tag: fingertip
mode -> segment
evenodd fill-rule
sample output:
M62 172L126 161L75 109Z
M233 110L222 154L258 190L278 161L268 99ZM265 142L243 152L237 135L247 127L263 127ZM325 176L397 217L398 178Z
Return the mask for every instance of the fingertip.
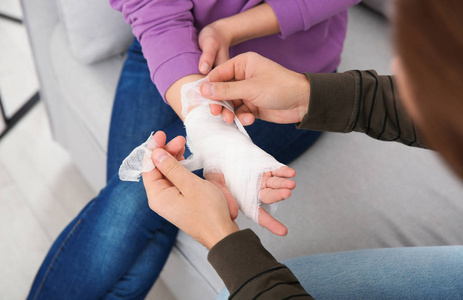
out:
M213 116L218 116L222 111L222 106L217 104L210 104L210 108L211 114L215 115Z
M234 120L234 114L230 111L227 109L226 108L223 112L224 118L227 123L232 124Z
M282 227L278 229L278 231L276 233L277 235L282 236L286 236L288 234L288 230L286 226L282 225Z
M240 121L244 126L248 126L254 123L255 119L255 117L251 112L250 114L244 106L242 106L235 111Z
M236 207L234 209L230 210L230 215L232 220L234 220L238 217L239 209L238 204L236 204Z
M287 184L287 188L291 190L295 189L296 185L296 182L292 180L289 180Z
M286 236L288 232L288 230L286 226L277 221L276 221L271 231L273 233L276 235L281 236Z
M209 98L213 96L215 91L215 88L213 84L209 83L205 83L200 87L200 91L201 93L204 97Z
M199 70L202 74L206 75L210 70L210 64L204 61L202 62L200 62L199 66Z
M157 148L152 152L151 157L155 166L159 166L169 155L169 154L165 149L161 148Z
M274 234L279 236L283 236L287 235L288 230L285 225L284 225L269 214L261 207L259 209L259 225L260 225L267 229Z
M164 147L166 142L166 134L162 131L158 131L154 134L153 138L155 142L158 147Z
M294 178L296 175L296 171L292 168L287 166L283 166L281 169L277 170L275 175L278 176L289 178Z
M296 172L295 170L291 168L288 172L288 176L286 177L290 178L294 178L296 176Z
M250 125L254 123L255 119L254 115L252 114L246 113L248 114L244 114L243 119L243 120L246 125Z
M283 189L281 193L281 200L284 200L290 198L292 194L291 190L287 189Z

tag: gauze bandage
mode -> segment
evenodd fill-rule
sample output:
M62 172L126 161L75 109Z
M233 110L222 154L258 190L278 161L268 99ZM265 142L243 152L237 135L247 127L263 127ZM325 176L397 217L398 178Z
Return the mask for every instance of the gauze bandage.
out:
M228 188L237 201L240 209L246 216L258 223L259 209L261 202L259 198L262 182L262 177L265 172L276 170L284 166L271 156L255 145L250 138L241 123L236 117L233 124L226 123L221 116L213 116L210 112L209 104L213 103L221 105L233 111L232 107L228 102L214 101L203 97L200 92L200 87L208 79L204 79L193 83L186 84L181 88L182 104L182 112L184 116L184 122L187 134L187 143L192 155L181 163L191 171L203 168L204 174L213 173L222 173ZM152 162L148 163L147 159L155 148L150 137L145 143L135 149L124 161L119 172L121 180L137 181L141 174L154 168ZM272 213L274 205L272 205L269 212Z

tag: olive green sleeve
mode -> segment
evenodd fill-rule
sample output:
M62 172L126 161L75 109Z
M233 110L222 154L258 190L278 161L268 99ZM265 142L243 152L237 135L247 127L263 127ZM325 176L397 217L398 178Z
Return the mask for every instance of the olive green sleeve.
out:
M421 134L417 131L415 126L407 114L397 94L397 89L392 76L378 76L374 70L368 71L350 71L343 73L316 74L308 73L306 75L310 82L310 98L308 112L297 127L302 129L348 133L353 131L365 133L373 138L385 141L397 141L407 145L426 148Z
M224 282L230 294L229 299L283 299L287 298L296 299L313 299L304 289L294 275L285 265L281 264L264 248L259 239L251 229L241 230L228 236L215 245L209 252L208 259L211 264Z

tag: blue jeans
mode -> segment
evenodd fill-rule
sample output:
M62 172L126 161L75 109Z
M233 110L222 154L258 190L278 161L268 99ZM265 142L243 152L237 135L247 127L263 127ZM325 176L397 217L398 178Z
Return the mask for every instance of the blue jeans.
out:
M463 299L463 246L448 246L444 247L423 247L376 249L313 255L291 259L284 262L299 280L304 288L316 299L417 299ZM228 291L224 289L219 295L217 299L228 299Z
M143 299L157 278L171 250L176 238L177 228L150 210L142 183L123 182L118 179L117 171L123 159L137 146L144 142L152 131L165 130L168 140L178 135L185 135L183 123L168 105L164 103L161 96L151 81L149 71L138 42L134 41L130 48L120 78L114 103L110 130L107 167L107 186L79 214L62 232L52 246L36 276L28 299ZM247 129L255 143L283 163L288 163L309 148L319 136L319 132L296 130L294 125L279 125L258 121ZM187 149L185 157L190 155Z

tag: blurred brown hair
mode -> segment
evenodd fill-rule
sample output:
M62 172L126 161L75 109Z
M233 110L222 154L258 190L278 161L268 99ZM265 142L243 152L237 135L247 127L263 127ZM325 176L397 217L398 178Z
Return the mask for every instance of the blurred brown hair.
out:
M401 59L419 115L421 119L418 125L427 140L428 145L442 154L445 159L461 178L463 178L463 0L397 0L395 10L395 38L396 48Z

